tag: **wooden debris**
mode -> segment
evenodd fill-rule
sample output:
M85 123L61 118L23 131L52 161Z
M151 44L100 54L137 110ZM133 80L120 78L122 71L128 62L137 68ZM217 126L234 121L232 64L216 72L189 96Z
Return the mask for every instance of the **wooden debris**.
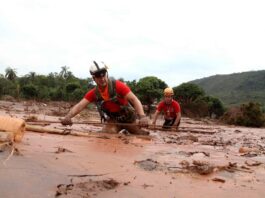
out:
M249 166L258 166L262 164L263 163L256 161L252 160L248 160L244 162L246 163L245 164Z
M33 122L38 121L38 120L37 116L31 115L33 116L29 116L26 118L25 119L26 122Z
M57 153L67 152L71 152L72 154L72 151L62 147L58 147L57 151L54 152L56 153L59 154Z
M103 174L88 174L74 175L67 175L70 177L90 177L103 176L109 174L107 173Z
M40 127L38 126L26 125L26 130L31 131L43 133L47 133L56 134L64 135L69 134L63 130L56 129L52 128Z
M212 181L224 183L226 182L225 179L215 177L215 178L212 179Z

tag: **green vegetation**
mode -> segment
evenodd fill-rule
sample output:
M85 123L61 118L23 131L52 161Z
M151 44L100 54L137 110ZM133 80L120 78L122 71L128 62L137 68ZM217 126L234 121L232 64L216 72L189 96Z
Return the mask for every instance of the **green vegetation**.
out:
M232 74L226 75L217 75L205 78L192 81L190 82L198 85L204 89L207 94L221 99L223 103L227 106L237 106L251 101L260 103L264 112L265 109L265 69L260 71L255 71L239 73Z
M221 117L226 123L247 126L259 127L264 125L265 99L265 70L258 72L247 72L238 74L224 75L219 75L193 81L195 83L184 83L178 86L173 87L175 99L180 103L183 114L192 117L206 117L217 118ZM28 74L21 77L17 76L16 70L9 67L5 70L5 75L0 74L0 98L8 96L18 99L29 99L49 101L49 100L60 101L79 101L85 94L89 90L94 87L92 78L80 79L74 76L67 66L62 66L60 73L51 73L47 75L39 75L34 72ZM154 76L148 76L136 81L126 81L122 78L119 79L128 85L146 107L146 112L150 114L152 105L160 101L163 96L163 90L168 86L165 82ZM222 101L230 108L225 113L225 108Z
M70 72L68 67L64 66L59 74L55 72L56 73L51 73L46 76L44 75L39 75L34 72L31 72L21 77L17 77L16 70L9 67L5 70L5 75L0 75L0 98L6 95L11 96L18 99L22 98L27 99L45 100L49 100L76 101L80 100L84 95L88 89L94 87L92 78L84 79L78 79Z
M242 125L242 126L255 127L260 127L264 125L265 123L265 119L264 114L263 114L259 103L254 103L250 102L246 104L243 104L239 107L233 107L228 110L224 115L222 118L222 120L229 124Z
M135 89L135 93L145 106L146 104L147 106L147 113L149 114L151 111L151 106L155 101L159 101L163 96L163 91L167 86L167 84L163 81L153 76L150 76L142 78L136 83Z
M174 92L174 95L176 99L180 104L182 108L182 114L194 117L200 116L198 117L206 117L206 116L218 118L218 117L222 116L225 110L223 105L221 101L217 98L210 96L205 95L205 94L204 90L197 85L196 84L188 83L185 83L173 88Z

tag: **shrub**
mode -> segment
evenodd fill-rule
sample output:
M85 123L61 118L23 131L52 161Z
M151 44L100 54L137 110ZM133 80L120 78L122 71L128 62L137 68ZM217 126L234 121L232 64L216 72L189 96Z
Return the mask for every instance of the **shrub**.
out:
M22 94L26 99L30 99L34 98L35 99L38 95L38 90L36 86L32 84L30 84L23 86L21 89Z
M76 82L70 82L72 83L68 83L66 86L66 91L67 93L71 93L75 91L76 89L80 88L80 84Z
M64 101L66 100L64 96L65 95L63 89L59 87L55 89L51 89L49 94L51 99L51 100L55 100L59 101L60 100L64 100Z
M222 118L226 123L250 127L260 127L264 125L265 121L264 115L262 112L262 110L260 104L251 102L247 103L249 104L243 104L239 107L234 107L230 109L226 112Z
M69 100L72 101L77 101L81 100L84 96L84 93L81 89L77 88L79 89L75 89L71 95L69 95Z

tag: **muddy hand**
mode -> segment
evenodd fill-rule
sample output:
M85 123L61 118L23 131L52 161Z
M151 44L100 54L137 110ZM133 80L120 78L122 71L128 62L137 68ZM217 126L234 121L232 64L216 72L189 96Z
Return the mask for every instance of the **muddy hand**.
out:
M147 116L141 116L139 120L139 125L142 127L148 127L149 123L148 125L148 120Z
M149 127L149 129L154 130L156 129L156 125L152 123Z
M62 119L60 119L62 125L72 125L73 123L71 119L71 118L66 117Z

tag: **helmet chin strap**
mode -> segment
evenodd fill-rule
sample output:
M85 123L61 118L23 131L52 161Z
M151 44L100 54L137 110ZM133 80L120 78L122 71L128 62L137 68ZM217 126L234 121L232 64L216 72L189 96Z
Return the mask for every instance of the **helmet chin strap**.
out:
M165 103L167 104L171 104L173 99L168 100L164 99Z
M99 85L96 81L96 77L93 76L92 79L93 77L94 82L96 82L97 86L101 89L103 90L107 85L108 83L108 72L106 73L107 81L105 82L105 86L103 86Z

